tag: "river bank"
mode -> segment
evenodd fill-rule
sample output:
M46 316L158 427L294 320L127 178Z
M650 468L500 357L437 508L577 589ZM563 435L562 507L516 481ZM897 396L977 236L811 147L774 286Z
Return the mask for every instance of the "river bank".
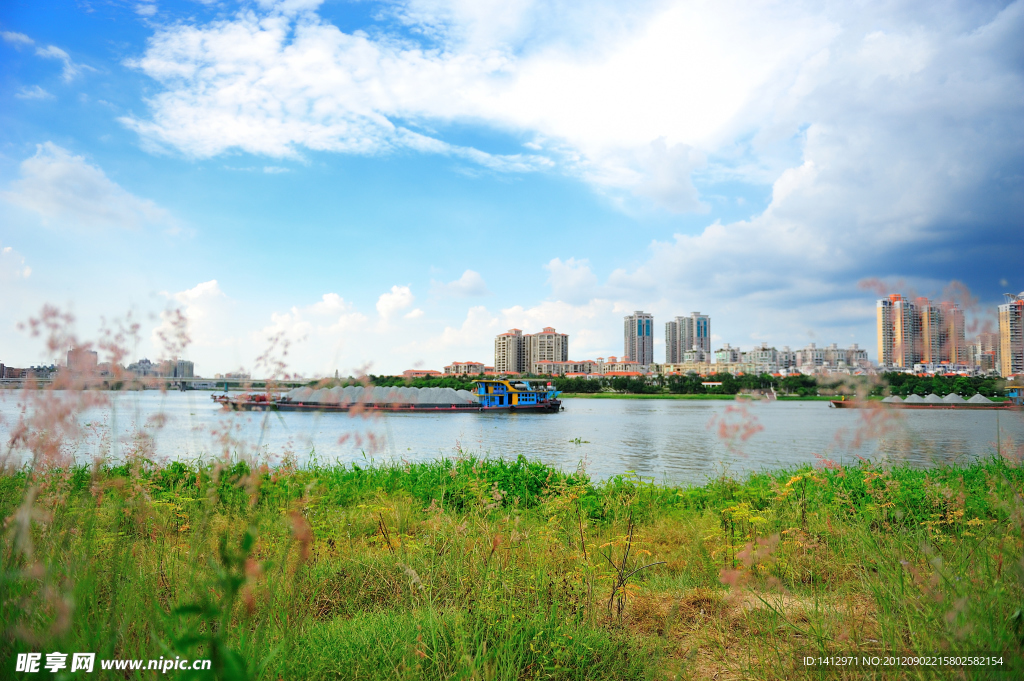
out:
M600 399L637 399L641 400L650 399L675 400L720 400L765 399L761 397L742 394L715 394L709 393L701 394L643 393L598 392L600 393L562 393L561 398ZM837 399L837 396L813 396L779 395L776 399L784 401L827 401Z
M460 458L386 466L263 466L135 462L117 467L0 475L0 513L11 520L4 541L5 578L0 584L0 619L7 624L0 648L5 665L25 651L96 651L99 658L211 657L222 678L300 679L469 678L644 679L649 678L792 678L798 653L994 653L1004 656L1003 672L1021 661L1020 610L1024 600L1023 470L1001 459L923 469L836 464L779 470L736 480L724 477L696 486L664 486L623 474L598 483L524 459L503 461Z

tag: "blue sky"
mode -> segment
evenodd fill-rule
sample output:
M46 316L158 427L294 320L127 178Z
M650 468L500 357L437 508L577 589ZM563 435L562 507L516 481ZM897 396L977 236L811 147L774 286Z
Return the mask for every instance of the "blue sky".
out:
M711 315L715 343L788 345L857 342L875 352L873 278L906 293L938 296L953 279L965 283L977 299L976 321L989 321L1002 291L1021 291L1024 248L1024 5L1020 2L871 3L553 2L471 0L188 2L6 2L0 11L0 361L19 366L45 360L38 343L16 328L48 302L73 311L83 338L128 312L143 323L136 356L158 357L167 311L178 307L189 317L190 355L202 374L249 368L275 333L292 340L291 367L306 375L441 367L454 360L493 361L493 335L513 326L531 332L550 325L570 334L570 354L579 360L622 353L621 317L636 309L652 311L659 322L697 310Z

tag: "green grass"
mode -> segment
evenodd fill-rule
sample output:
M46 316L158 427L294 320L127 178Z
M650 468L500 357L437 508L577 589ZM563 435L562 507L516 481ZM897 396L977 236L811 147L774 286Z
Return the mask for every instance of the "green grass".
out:
M541 679L793 678L797 652L997 653L1005 656L1004 674L972 669L968 678L1018 678L1024 638L1020 609L1024 603L1024 470L1001 459L924 470L835 464L711 480L701 486L671 487L624 475L599 483L528 460L483 460L468 457L418 464L379 466L263 466L134 462L128 465L41 471L8 471L0 476L0 509L6 522L0 578L0 663L7 678L19 651L95 651L100 658L212 657L218 678L301 679ZM153 679L153 672L122 672L130 678ZM908 671L884 678L928 678Z

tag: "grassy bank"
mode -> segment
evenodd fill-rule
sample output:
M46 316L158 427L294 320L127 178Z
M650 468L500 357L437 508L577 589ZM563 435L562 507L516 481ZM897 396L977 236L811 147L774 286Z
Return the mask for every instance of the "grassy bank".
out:
M154 465L141 461L131 465L38 473L8 472L0 477L0 511L7 520L0 587L0 663L10 676L15 653L29 651L97 651L99 658L211 657L220 678L301 679L544 679L791 678L797 652L999 653L1006 659L1001 676L991 668L971 670L968 678L1019 678L1022 647L1024 470L999 460L927 470L824 466L755 475L745 480L719 479L699 487L670 488L623 475L599 484L528 461L481 461L469 457L432 463L368 468L334 466ZM892 673L884 678L925 678L918 672Z

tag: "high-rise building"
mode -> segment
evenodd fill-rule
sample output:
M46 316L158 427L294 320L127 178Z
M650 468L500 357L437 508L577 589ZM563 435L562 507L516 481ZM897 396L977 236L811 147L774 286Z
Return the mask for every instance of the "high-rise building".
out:
M541 362L568 362L568 334L559 333L552 327L544 327L541 333L524 335L525 365L527 370L532 374L540 373L538 365Z
M934 304L927 298L921 297L911 302L897 293L877 301L878 347L878 363L884 367L912 368L915 364L964 363L967 357L963 312L955 303L949 302Z
M944 319L941 309L926 298L920 297L915 300L916 313L920 316L920 362L927 363L938 363L942 361L944 333Z
M999 352L1000 340L998 332L982 332L978 334L977 339L973 347L973 358L974 362L982 371L999 370Z
M96 371L98 364L98 352L91 350L77 347L67 351L67 367L72 373L79 374L90 374Z
M512 329L495 337L495 348L494 365L496 373L523 373L527 370L526 359L525 339L521 330L517 329Z
M999 372L1001 376L1007 377L1024 374L1024 291L1019 294L1004 294L1006 302L998 307L999 331Z
M534 334L524 334L520 329L512 329L495 337L495 347L494 368L497 373L539 373L538 366L539 362L568 362L568 334L559 333L552 327L545 327L541 332Z
M666 323L666 363L675 363L682 362L685 353L692 350L702 351L706 357L711 355L710 327L710 317L694 311L689 317L677 317L673 320Z
M965 334L965 327L963 311L954 303L943 303L942 307L945 323L946 346L944 351L950 362L954 364L967 364L968 352Z
M637 310L635 314L624 317L624 352L628 359L641 366L646 366L654 363L653 350L653 315Z

